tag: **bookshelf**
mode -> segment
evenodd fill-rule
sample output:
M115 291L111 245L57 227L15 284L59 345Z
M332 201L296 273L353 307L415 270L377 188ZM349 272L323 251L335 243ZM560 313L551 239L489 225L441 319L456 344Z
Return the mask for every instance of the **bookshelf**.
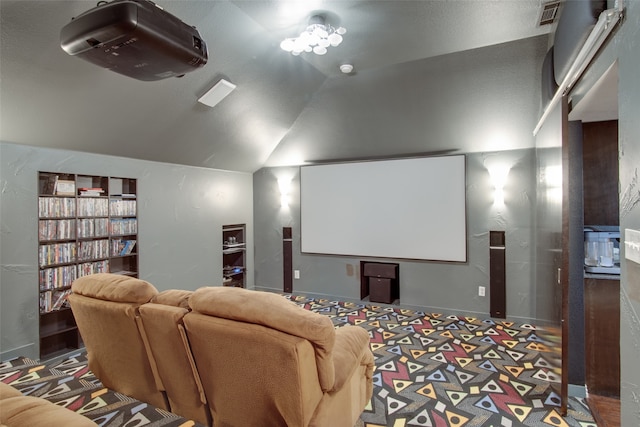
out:
M101 272L108 272L138 277L137 198L136 179L47 172L38 172L38 247L40 338L40 359L46 359L58 356L82 346L82 342L72 313L65 298L71 291L71 283L78 277Z
M245 287L246 281L246 224L233 224L231 225L223 225L222 230L223 274L223 286Z

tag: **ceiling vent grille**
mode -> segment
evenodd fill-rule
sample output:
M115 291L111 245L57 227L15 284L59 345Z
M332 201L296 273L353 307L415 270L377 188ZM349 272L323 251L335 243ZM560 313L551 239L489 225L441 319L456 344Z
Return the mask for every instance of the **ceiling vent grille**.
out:
M542 4L541 9L540 18L538 24L540 26L548 25L554 23L558 15L558 12L560 7L561 1L553 1Z

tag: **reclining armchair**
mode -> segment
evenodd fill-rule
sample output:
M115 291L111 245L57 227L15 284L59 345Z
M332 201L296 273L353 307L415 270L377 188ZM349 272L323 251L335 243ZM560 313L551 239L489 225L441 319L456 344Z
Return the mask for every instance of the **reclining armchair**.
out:
M198 289L188 299L192 310L183 319L193 356L201 376L203 387L216 427L271 426L301 426L353 427L372 395L372 378L374 359L370 349L368 333L362 327L348 326L335 329L329 317L303 309L281 295L230 287L211 287Z
M189 310L187 302L191 291L171 290L159 293L154 286L145 281L116 274L101 273L82 277L74 281L69 301L88 352L89 367L106 387L202 424L211 425L210 414L191 355L181 319Z
M150 301L158 292L154 286L145 281L121 275L100 273L81 277L72 283L72 293L68 298L81 335L87 350L89 367L104 386L162 409L170 410L155 365L151 363L143 338L138 310L141 305Z

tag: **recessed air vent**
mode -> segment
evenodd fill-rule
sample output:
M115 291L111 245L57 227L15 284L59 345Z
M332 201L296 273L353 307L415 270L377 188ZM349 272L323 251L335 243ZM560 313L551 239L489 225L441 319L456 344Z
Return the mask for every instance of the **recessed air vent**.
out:
M560 7L561 1L551 1L541 5L541 9L540 18L538 24L540 26L548 25L554 23L558 15L558 12Z

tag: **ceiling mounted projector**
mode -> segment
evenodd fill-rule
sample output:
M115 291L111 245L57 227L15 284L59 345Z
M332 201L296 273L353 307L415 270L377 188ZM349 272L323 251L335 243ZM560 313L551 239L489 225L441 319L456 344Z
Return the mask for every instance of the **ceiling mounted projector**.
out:
M111 2L102 2L96 7L78 16L62 28L60 38L62 49L69 54L115 72L143 81L153 81L173 77L180 77L205 65L208 58L207 47L197 30L148 0L115 0Z

